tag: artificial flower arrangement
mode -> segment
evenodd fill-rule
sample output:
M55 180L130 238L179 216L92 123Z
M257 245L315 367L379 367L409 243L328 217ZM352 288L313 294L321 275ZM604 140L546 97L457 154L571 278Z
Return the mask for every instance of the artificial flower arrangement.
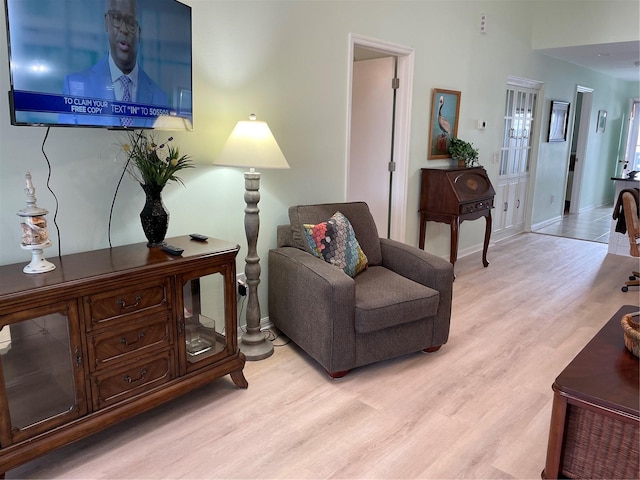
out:
M122 144L122 148L128 158L126 169L132 177L142 185L164 187L169 181L176 181L184 185L182 179L176 175L179 170L195 167L188 155L180 155L179 148L170 144L174 137L169 137L165 142L159 145L155 141L153 133L149 133L145 130L135 130L128 133L128 143Z

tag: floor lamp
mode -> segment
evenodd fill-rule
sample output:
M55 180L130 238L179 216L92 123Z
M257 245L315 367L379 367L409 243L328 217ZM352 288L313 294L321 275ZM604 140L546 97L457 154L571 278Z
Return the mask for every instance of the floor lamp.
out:
M246 203L244 223L248 247L248 251L245 261L245 273L248 290L248 297L246 315L246 331L240 339L239 346L247 360L261 360L273 354L273 345L260 330L260 309L258 295L258 285L260 281L260 259L257 253L257 243L259 228L259 209L257 205L260 199L259 187L260 181L260 173L255 171L255 168L290 168L266 122L256 120L255 115L251 115L250 120L238 122L213 165L241 167L250 167L249 171L244 173L245 183L245 191L244 198Z

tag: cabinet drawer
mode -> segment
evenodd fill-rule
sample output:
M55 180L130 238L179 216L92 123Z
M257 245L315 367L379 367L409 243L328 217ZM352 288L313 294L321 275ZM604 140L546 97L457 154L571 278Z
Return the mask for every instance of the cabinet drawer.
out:
M468 203L460 205L460 214L471 213L477 211L481 211L493 208L493 198L489 198L487 199L479 200L475 202Z
M150 282L92 295L84 298L84 305L87 322L87 330L91 330L111 321L129 319L152 313L166 311L170 309L168 280L163 278Z
M93 406L96 410L135 396L167 382L174 377L174 361L171 349L149 358L143 361L117 369L110 370L94 375L91 382Z
M115 331L107 331L91 336L89 340L89 355L91 371L99 369L121 360L132 354L141 353L167 347L171 344L169 323L170 315L160 315L152 318L147 318L119 328Z

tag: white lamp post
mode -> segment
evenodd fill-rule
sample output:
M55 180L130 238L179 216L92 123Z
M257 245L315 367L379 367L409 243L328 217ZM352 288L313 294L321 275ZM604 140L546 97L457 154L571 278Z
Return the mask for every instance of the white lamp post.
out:
M255 168L290 168L266 122L257 121L255 115L251 115L250 120L238 122L225 144L221 153L214 161L214 165L241 167L250 167L249 171L244 173L245 181L245 193L244 198L246 203L244 224L248 246L248 251L245 261L245 273L248 289L248 297L246 315L246 332L241 337L239 345L247 360L261 360L273 354L273 345L260 330L260 309L258 295L258 286L260 282L260 259L257 253L257 242L259 230L259 209L257 205L260 199L259 187L260 181L260 173L255 171Z

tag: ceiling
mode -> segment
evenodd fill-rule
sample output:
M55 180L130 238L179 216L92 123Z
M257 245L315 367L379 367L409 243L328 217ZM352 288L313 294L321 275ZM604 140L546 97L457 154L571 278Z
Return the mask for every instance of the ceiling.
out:
M538 49L537 52L608 75L614 78L630 81L640 81L640 41L631 41L615 43L544 49ZM354 60L356 61L389 56L386 54L356 46L354 50Z
M537 52L608 75L614 78L630 81L640 81L640 41L614 43L543 49L536 50Z

